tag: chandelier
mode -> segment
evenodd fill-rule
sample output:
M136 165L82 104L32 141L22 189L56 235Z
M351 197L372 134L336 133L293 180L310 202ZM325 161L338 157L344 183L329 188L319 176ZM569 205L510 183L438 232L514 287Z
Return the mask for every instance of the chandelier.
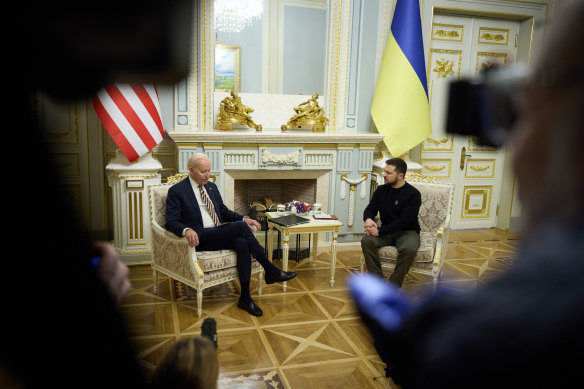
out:
M217 30L223 32L238 32L242 30L252 23L255 20L260 19L263 11L263 0L214 0L214 25Z

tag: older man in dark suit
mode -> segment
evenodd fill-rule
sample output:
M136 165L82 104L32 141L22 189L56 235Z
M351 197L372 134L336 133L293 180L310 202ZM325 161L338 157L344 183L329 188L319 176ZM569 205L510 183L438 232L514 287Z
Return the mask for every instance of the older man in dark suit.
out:
M263 248L252 233L252 229L261 229L261 225L255 220L228 209L223 202L217 187L214 183L209 181L211 162L205 154L196 153L188 161L189 177L171 187L168 193L166 211L166 228L178 236L186 238L190 246L207 251L226 249L234 250L237 255L237 266L241 287L241 295L237 306L255 316L260 316L264 313L252 300L249 289L251 270L251 254L265 270L265 279L268 284L290 280L295 277L296 273L283 271L272 264L266 256Z

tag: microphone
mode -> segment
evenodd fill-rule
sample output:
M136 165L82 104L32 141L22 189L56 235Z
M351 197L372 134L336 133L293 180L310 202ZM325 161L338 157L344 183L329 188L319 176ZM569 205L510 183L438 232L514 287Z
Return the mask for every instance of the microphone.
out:
M212 318L206 318L205 320L204 318L201 328L201 336L207 337L209 339L213 342L216 348L217 348L217 327L216 320Z

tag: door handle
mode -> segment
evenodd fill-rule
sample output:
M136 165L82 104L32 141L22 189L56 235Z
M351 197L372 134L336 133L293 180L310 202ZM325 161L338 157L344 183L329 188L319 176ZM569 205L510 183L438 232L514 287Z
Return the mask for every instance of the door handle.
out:
M466 158L471 157L471 155L466 153L466 149L464 146L461 151L460 165L460 169L463 170L464 170L464 167Z

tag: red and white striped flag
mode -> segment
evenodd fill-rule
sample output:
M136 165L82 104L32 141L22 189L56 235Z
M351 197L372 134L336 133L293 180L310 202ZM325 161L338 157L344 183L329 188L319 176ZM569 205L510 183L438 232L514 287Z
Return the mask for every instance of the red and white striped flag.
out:
M132 162L152 149L164 138L164 129L162 123L157 92L153 85L142 85L114 84L101 89L93 99L93 104L98 117L107 131L130 162Z

